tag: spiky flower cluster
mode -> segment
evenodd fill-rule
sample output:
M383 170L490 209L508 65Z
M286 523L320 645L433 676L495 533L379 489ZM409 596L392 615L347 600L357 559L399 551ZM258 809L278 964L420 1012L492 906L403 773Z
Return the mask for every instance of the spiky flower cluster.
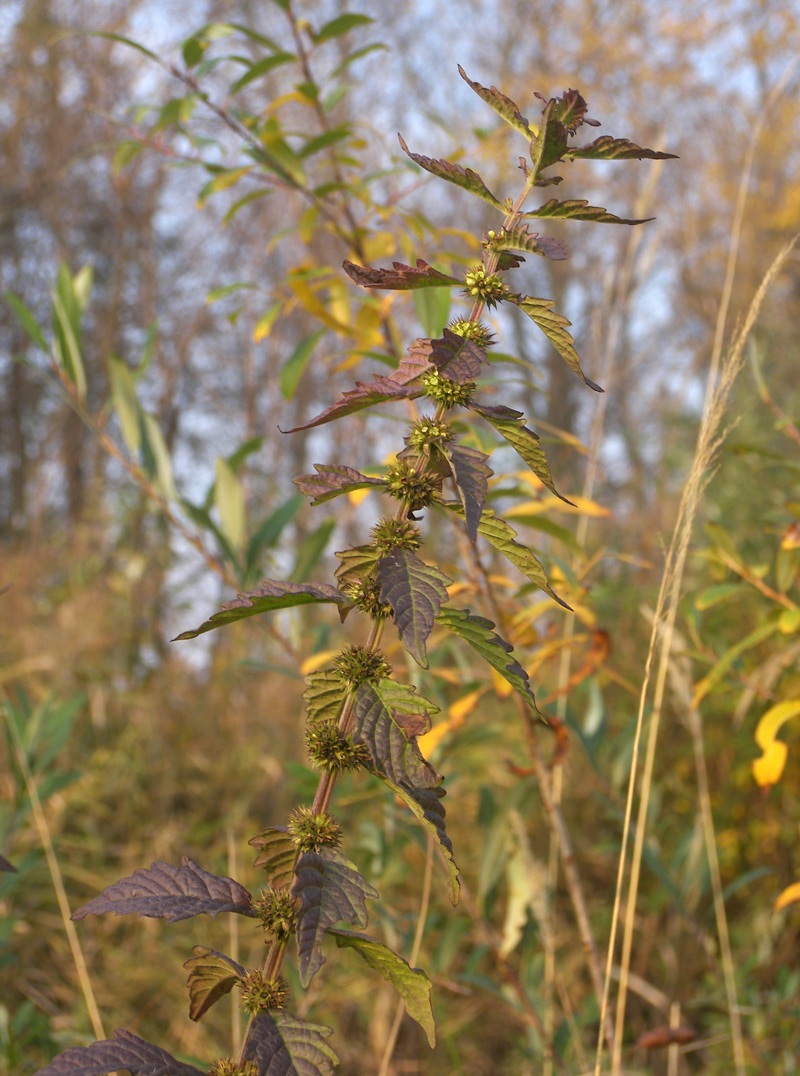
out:
M491 348L495 341L495 337L489 328L480 322L462 318L456 318L448 325L448 329L455 334L476 344L483 349Z
M214 1063L209 1071L209 1076L258 1076L258 1065L256 1061L245 1061L241 1064L234 1058L227 1057L219 1060Z
M253 902L253 908L261 922L265 932L276 939L282 941L286 940L293 935L296 927L297 911L296 902L286 890L268 889L262 891L260 897Z
M305 744L313 764L318 767L335 772L343 772L362 768L371 761L369 752L365 745L354 743L351 738L340 731L336 720L327 720L314 723L305 733Z
M510 294L509 288L497 274L487 276L483 265L477 265L465 275L465 293L468 298L478 299L491 308Z
M265 978L262 972L258 970L250 970L241 982L240 986L243 1009L252 1016L259 1012L284 1008L288 995L287 983L282 979L269 980Z
M346 647L333 661L334 667L346 683L353 688L360 686L363 682L378 680L391 675L391 667L379 650L369 650L364 647L351 645ZM406 525L415 529L412 523ZM393 520L384 522L400 522ZM390 549L396 547L392 545Z
M422 449L432 444L444 443L452 440L454 435L452 430L448 423L435 421L432 417L424 416L412 425L410 432L405 439L405 444L414 449Z
M477 387L475 382L469 381L460 384L440 374L438 370L429 370L422 376L422 382L426 395L432 400L443 405L447 409L456 406L464 406L469 403Z
M311 808L303 806L293 811L289 821L289 833L295 845L299 851L317 851L324 846L330 846L337 847L341 840L341 828L332 816L325 814L315 814Z
M414 467L405 461L400 461L388 469L386 476L388 494L405 504L411 513L427 507L435 500L441 481L436 474L429 472L417 473Z
M344 588L347 596L354 606L374 620L382 619L390 615L391 607L380 599L380 585L375 575L369 575L362 578L351 581Z

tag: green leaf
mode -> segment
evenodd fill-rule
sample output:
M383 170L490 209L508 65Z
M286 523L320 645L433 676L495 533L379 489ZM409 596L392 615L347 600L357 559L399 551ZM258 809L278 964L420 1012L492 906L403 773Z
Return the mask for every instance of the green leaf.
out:
M229 93L233 95L255 80L265 75L278 66L294 61L297 57L293 54L285 52L279 52L263 59L252 65L248 71L231 86Z
M524 313L528 315L547 337L567 364L589 387L598 392L604 391L598 385L584 375L580 365L580 361L574 346L574 340L567 330L571 323L563 316L554 311L555 304L553 300L529 297L523 297L516 299L510 298Z
M380 586L380 599L391 606L395 622L402 644L420 666L428 668L425 642L431 630L442 603L447 600L446 585L453 581L437 568L426 564L408 550L397 548L377 562L377 576Z
M494 86L487 88L469 79L462 67L458 65L459 74L475 93L483 100L506 122L526 137L529 142L533 136L528 122L521 114L517 105Z
M238 595L236 599L222 606L220 610L197 629L181 633L174 641L190 639L206 632L245 618L279 609L314 603L334 603L340 606L350 605L348 599L337 589L327 584L301 584L266 579L258 588Z
M333 1032L329 1027L300 1020L283 1010L259 1011L251 1020L242 1053L243 1060L256 1062L258 1076L332 1076L334 1068L339 1064L338 1054L324 1041ZM274 0L282 7L286 7L289 0ZM184 1076L176 1072L175 1076Z
M118 417L123 438L130 452L134 454L138 452L141 442L141 409L137 396L134 377L126 363L112 355L109 359L109 374L113 403Z
M292 496L269 515L263 521L252 536L247 546L245 561L248 568L254 566L261 551L275 545L284 529L294 517L305 502L303 496L299 493Z
M513 647L494 632L495 624L486 618L474 615L467 609L456 609L448 607L441 610L437 617L437 622L464 640L498 672L506 679L522 698L537 714L539 713L526 671L514 657L510 657L513 653Z
M47 353L48 347L40 328L32 314L17 296L10 292L6 291L4 297L16 314L23 328L37 347Z
M560 494L554 485L549 466L537 435L526 426L526 419L522 413L502 405L491 407L471 402L468 406L492 425L550 491L569 504L573 503Z
M424 1029L430 1048L435 1047L435 1025L431 1004L432 984L423 970L411 968L407 961L386 946L362 934L340 929L328 930L340 948L350 948L355 950L369 966L380 973L385 979L393 984L403 998L408 1014Z
M53 342L53 353L55 361L75 387L78 397L84 400L86 392L86 379L81 350L81 319L86 306L91 285L91 269L87 266L73 278L65 264L59 267L56 286L52 293L54 337Z
M349 137L352 133L352 127L348 124L344 124L334 128L330 129L308 140L298 152L300 158L304 159L316 153Z
M370 24L374 22L373 18L362 14L352 13L345 13L326 23L313 38L315 45L319 45L345 33L357 26Z
M331 668L315 671L306 677L306 689L302 696L306 704L308 724L314 724L329 719L338 719L349 692L349 687L336 670Z
M428 157L410 152L403 138L398 133L398 140L403 151L409 158L426 171L475 195L505 214L505 207L492 193L485 185L481 177L471 169L465 169L454 163L441 159L432 159Z
M447 323L451 306L451 293L450 288L428 288L413 290L413 300L418 318L427 337L432 338L440 337Z
M172 468L169 452L157 421L154 416L144 412L140 412L140 427L143 462L149 477L156 479L163 495L167 501L177 500L177 492L174 484Z
M536 176L551 165L562 159L567 147L568 137L566 128L557 118L556 99L551 99L547 103L542 113L542 119L538 131L531 140L530 155Z
M540 514L511 510L506 513L512 515L515 521L540 531L560 542L578 558L582 558L586 555L572 532Z
M183 966L190 972L187 982L190 1000L189 1018L196 1022L219 1000L231 991L234 985L242 980L246 973L246 969L235 961L221 953L201 945L193 946L195 957L186 961Z
M434 788L410 789L404 786L394 784L386 775L380 775L382 780L392 792L410 808L424 829L435 839L437 847L444 861L448 876L448 892L452 904L457 905L460 892L459 872L453 857L453 847L445 828L445 811L441 801L445 795L445 790L440 787Z
M742 583L724 583L714 585L706 588L699 594L695 600L695 608L700 611L704 611L712 607L732 595L742 592Z
M305 369L317 342L326 330L322 328L304 337L297 346L291 355L282 366L279 379L280 391L286 400L291 400L294 396L299 381Z
M564 158L573 159L614 160L645 159L676 159L677 155L640 147L627 139L616 139L607 135L603 135L588 145L568 149L563 154Z
M339 586L343 587L348 583L360 580L373 571L378 559L378 553L374 545L364 545L349 548L343 551L338 551L334 554L341 562L335 573Z
M274 889L285 889L292 883L297 849L287 827L268 827L247 842L260 851L254 863L254 867L266 871L268 885Z
M571 609L550 587L544 567L532 552L524 545L515 541L517 533L510 524L495 515L492 509L484 508L478 527L478 533L484 536L495 549L500 552L533 583L564 608ZM464 511L462 506L454 502L440 502L443 506L463 519Z
M295 583L302 583L314 569L325 549L336 523L335 518L325 521L305 538L298 548L294 565L290 574L290 580Z
M484 241L485 246L494 251L499 252L514 250L518 250L555 260L562 260L568 256L566 244L560 240L541 236L537 233L530 233L526 223L510 230L501 229L499 233L493 233L491 237ZM504 268L502 256L499 268Z
M358 49L348 54L334 70L331 74L331 79L336 79L341 74L354 62L366 55L374 51L390 51L384 43L376 42ZM335 91L331 96L336 98L332 102L330 98L326 98L325 105L326 111L329 111L340 98ZM338 87L339 90L346 92L346 87Z
M154 53L139 43L131 39L111 32L93 31L82 31L88 35L101 38L122 44L137 51L161 65L164 66L160 58Z
M552 199L536 209L522 214L525 218L565 219L633 225L644 223L655 218L629 219L624 219L608 212L604 208L589 205L588 201L575 199L560 201L556 199Z
M237 478L233 468L225 459L218 458L216 462L215 505L219 514L221 531L234 550L239 550L244 546L246 523L244 492L241 482Z
M299 901L297 926L298 966L301 984L306 988L325 960L320 950L327 929L341 920L364 928L368 920L366 899L377 899L379 892L361 876L354 864L338 850L330 846L323 846L320 850L303 852L298 859L291 895Z
M375 768L395 784L411 788L429 788L440 784L440 779L433 768L423 757L416 743L417 737L430 730L430 714L439 710L435 705L417 694L414 688L384 677L377 682L369 681L360 685L356 691L353 707L353 729L354 739L367 745Z

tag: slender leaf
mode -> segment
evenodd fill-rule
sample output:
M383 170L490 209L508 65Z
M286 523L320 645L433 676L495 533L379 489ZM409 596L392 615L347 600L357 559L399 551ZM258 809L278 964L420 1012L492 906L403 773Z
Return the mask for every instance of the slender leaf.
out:
M32 313L18 297L6 290L4 297L15 313L23 328L33 342L41 350L47 353L48 347L41 330Z
M293 399L295 393L301 377L310 359L317 342L327 329L321 328L303 338L283 365L280 372L279 385L282 394L287 401Z
M398 140L403 151L409 158L426 171L459 187L475 195L501 211L505 213L505 208L496 196L487 188L482 179L476 172L469 168L465 169L459 165L443 159L432 159L426 156L412 153L403 139L398 133Z
M333 19L324 25L314 36L314 44L318 45L348 32L357 26L372 24L375 20L369 16L356 13L345 13Z
M360 266L346 260L342 264L348 276L358 285L367 288L390 290L411 290L423 288L440 288L444 286L458 286L463 284L462 280L440 272L418 257L415 268L399 262L393 262L393 269L381 269L368 266Z
M424 829L434 838L448 873L448 891L452 905L458 904L460 890L459 873L453 857L453 846L445 828L445 810L441 802L446 793L442 787L415 789L410 789L402 785L394 784L388 777L381 775L383 781L412 811Z
M239 78L230 88L229 94L233 95L255 80L267 74L277 67L296 60L296 55L286 52L278 52L253 64L246 73Z
M135 379L129 367L119 358L112 355L109 359L109 373L112 396L124 441L131 453L137 453L141 444L141 410L136 391Z
M459 74L475 93L480 97L506 122L526 137L529 142L533 135L528 122L521 114L517 105L494 86L487 88L469 79L462 67L458 65Z
M570 159L617 160L642 159L676 159L677 155L640 147L627 139L622 138L617 139L607 135L603 135L591 143L584 146L571 148L565 151L563 157Z
M529 297L522 297L517 299L511 298L523 312L528 315L547 337L567 364L589 387L598 392L603 392L601 387L585 376L580 365L580 361L574 346L574 340L566 328L572 324L563 316L554 311L555 304L553 300Z
M244 544L246 525L244 490L231 465L224 459L218 458L216 462L215 502L219 515L221 531L233 549L240 550Z
M244 618L279 609L314 603L335 603L341 606L349 604L348 599L338 589L326 584L303 584L265 579L258 588L238 595L237 599L222 606L220 611L214 615L197 629L181 633L174 641L194 638L199 635Z
M317 475L306 474L292 480L304 495L312 497L311 503L315 505L354 490L376 486L385 486L385 480L364 475L355 469L344 465L328 465L314 464Z
M477 538L478 529L488 489L488 480L494 473L487 464L488 456L476 449L458 444L443 444L440 451L449 464L464 511L464 516L469 536L474 542Z
M537 435L526 426L526 419L522 413L502 405L494 407L481 405L473 401L468 406L492 425L515 450L532 471L552 493L567 503L573 503L560 494L554 485L549 466Z
M416 312L424 331L430 339L441 336L447 322L451 306L451 293L449 287L418 289L413 292L413 299Z
M564 219L633 225L644 223L655 218L629 219L620 218L603 208L589 205L588 201L575 199L562 201L551 199L536 209L523 213L523 217L528 218Z
M336 523L336 519L329 519L324 522L304 538L297 551L294 564L290 576L291 583L303 583L316 566L324 552Z

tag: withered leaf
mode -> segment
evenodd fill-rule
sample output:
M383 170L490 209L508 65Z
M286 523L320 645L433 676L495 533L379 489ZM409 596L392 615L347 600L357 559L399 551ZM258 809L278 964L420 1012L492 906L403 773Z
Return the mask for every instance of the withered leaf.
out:
M661 1026L644 1033L635 1041L637 1047L647 1050L668 1046L674 1044L684 1045L697 1039L697 1032L689 1027L675 1027Z

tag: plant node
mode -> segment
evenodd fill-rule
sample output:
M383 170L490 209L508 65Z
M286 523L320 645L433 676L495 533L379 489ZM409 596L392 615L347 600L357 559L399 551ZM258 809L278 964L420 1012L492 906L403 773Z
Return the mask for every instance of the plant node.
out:
M477 265L465 275L465 293L467 297L479 300L491 308L511 294L510 290L503 280L496 274L487 276L484 267L481 265Z
M402 502L411 513L427 507L436 499L436 495L441 487L441 479L433 472L417 472L413 466L404 461L399 462L388 469L386 477L387 481L387 491L389 495Z
M349 686L355 688L368 681L374 681L391 676L391 667L379 650L369 650L364 647L351 645L345 648L333 661L334 667ZM417 531L413 524L395 520L385 520L381 523L396 523ZM379 551L384 555L400 543L396 542ZM418 542L416 546L405 545L404 548L418 548ZM378 524L373 533L383 524Z
M380 594L380 585L375 575L371 574L361 579L350 581L345 588L348 597L356 607L374 620L382 619L390 615L392 609L388 604L381 601Z
M295 900L287 890L267 889L262 891L260 896L253 904L253 908L261 922L266 933L279 941L285 941L294 934L296 925L297 907Z
M414 449L423 449L430 445L451 441L454 435L452 430L448 423L435 421L432 417L424 416L413 424L410 432L404 439L407 446Z
M455 406L464 406L469 403L477 387L475 382L469 381L460 384L444 376L436 370L429 370L422 376L422 382L427 396L432 400L441 404L448 409Z
M288 995L287 983L281 978L266 980L261 970L251 970L246 975L240 985L243 1010L255 1016L258 1012L285 1008Z
M448 329L455 334L476 344L483 349L487 349L493 346L496 338L489 328L480 322L462 318L456 318L448 324Z
M293 842L299 851L318 851L320 847L327 846L337 847L341 840L341 828L334 818L326 813L316 815L311 808L303 806L293 811L290 817L288 829Z
M370 763L371 759L365 744L357 744L339 730L336 719L316 723L307 730L305 737L306 747L314 765L332 772L339 772L359 769Z

